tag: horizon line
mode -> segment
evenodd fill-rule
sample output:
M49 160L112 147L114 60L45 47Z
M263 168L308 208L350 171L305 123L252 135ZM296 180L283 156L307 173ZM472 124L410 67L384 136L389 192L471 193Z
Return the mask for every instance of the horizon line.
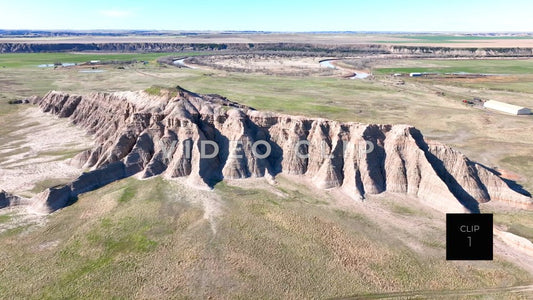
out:
M298 31L256 30L218 30L172 29L30 29L26 28L22 29L4 28L0 28L0 32L5 31L47 32L60 32L83 33L101 32L102 33L125 32L150 32L173 33L272 33L293 34L298 33L303 34L326 33L363 33L386 34L403 34L407 33L428 34L449 34L453 33L458 34L524 34L533 35L533 31L460 31L456 30L448 31L444 30L440 31L416 31L378 30L320 30Z

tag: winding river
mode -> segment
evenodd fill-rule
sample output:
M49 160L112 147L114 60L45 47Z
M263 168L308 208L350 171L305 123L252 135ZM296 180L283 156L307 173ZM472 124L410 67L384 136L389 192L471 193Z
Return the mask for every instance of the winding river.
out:
M332 63L332 62L340 59L325 59L327 60L323 60L319 61L320 65L327 68L341 70L351 72L353 73L353 75L346 78L353 79L364 79L370 76L371 74L357 70L354 70L340 67Z
M185 60L189 57L173 61L173 63L175 66L188 68L192 69L196 69L198 68L189 64L187 64L186 65Z

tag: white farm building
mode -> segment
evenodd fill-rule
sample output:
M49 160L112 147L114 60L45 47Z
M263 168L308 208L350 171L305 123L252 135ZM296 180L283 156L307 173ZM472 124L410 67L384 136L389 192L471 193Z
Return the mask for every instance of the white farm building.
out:
M523 107L510 104L502 102L491 100L484 102L484 107L490 109L499 111L515 115L526 115L531 114L531 110L528 108Z

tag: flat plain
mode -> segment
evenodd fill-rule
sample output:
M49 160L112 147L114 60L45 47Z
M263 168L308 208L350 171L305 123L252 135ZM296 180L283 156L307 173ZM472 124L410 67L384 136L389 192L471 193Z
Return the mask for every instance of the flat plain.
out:
M412 34L384 33L357 33L335 32L295 33L258 32L241 33L237 32L212 32L206 31L191 35L186 32L169 32L160 36L141 36L137 35L117 36L72 36L50 37L5 37L1 40L6 43L53 43L136 43L164 42L173 43L307 43L328 45L373 44L396 45L429 46L463 48L512 48L516 47L529 48L533 47L533 35L527 34L490 35L439 34Z
M230 298L241 297L307 298L383 294L405 291L432 291L433 295L457 297L457 292L468 291L476 295L504 296L506 287L528 285L533 281L533 264L512 252L505 253L506 245L498 240L495 262L445 262L444 215L430 209L410 197L388 194L371 197L366 202L354 202L333 191L316 190L292 176L281 176L275 185L259 179L221 182L211 192L189 188L181 182L155 178L147 180L125 179L81 196L75 204L45 218L29 220L18 209L0 213L0 256L0 294L7 298L107 298L116 297L155 298L168 296L205 298L223 295ZM9 105L8 101L57 90L80 94L105 91L144 90L152 86L181 87L199 93L215 93L256 109L354 122L415 125L428 138L451 145L475 161L507 172L528 191L533 191L533 116L510 116L463 104L462 99L493 99L533 108L533 60L463 59L459 60L409 59L371 61L364 67L374 75L364 80L346 79L341 69L330 70L319 65L319 61L330 57L251 58L206 56L210 63L193 69L161 64L155 60L161 56L190 57L198 53L111 54L87 53L37 53L33 54L0 54L0 137L5 146L0 153L0 161L23 157L32 150L18 146L32 136L21 127L38 128L43 120L36 117L33 123L23 123L32 110L26 105ZM481 206L482 212L494 212L497 227L533 241L533 213L491 204ZM61 162L73 156L72 145L67 144L57 148L36 150L35 157ZM391 74L408 72L465 73L499 74L472 78L446 78L395 76ZM455 41L448 37L439 41L429 40L427 44L515 43L531 43L531 39L476 39ZM69 180L59 174L25 187L22 193L28 195ZM92 60L138 60L127 64L90 65L63 67L37 67L42 64L87 62ZM346 57L337 63L349 69L354 63L354 58ZM255 64L254 72L235 71ZM229 40L256 39L249 36L234 36ZM363 41L376 41L383 37L368 36ZM263 41L280 39L274 35L265 37ZM13 132L19 132L18 140L9 136ZM407 38L394 36L386 39L403 40ZM517 291L517 298L528 295ZM312 39L327 39L322 34ZM225 63L215 69L213 63Z

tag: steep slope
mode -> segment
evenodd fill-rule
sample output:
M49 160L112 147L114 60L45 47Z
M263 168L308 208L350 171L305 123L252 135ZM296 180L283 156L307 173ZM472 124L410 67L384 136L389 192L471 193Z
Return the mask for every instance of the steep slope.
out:
M142 92L95 93L82 96L53 91L36 101L44 111L69 119L95 136L95 147L76 156L72 162L78 166L92 170L66 186L47 190L36 197L34 206L38 211L49 212L66 206L75 196L137 173L142 179L162 174L168 177L186 177L192 185L209 186L225 178L274 177L280 172L308 177L319 188L341 188L355 199L364 199L365 195L386 192L404 193L415 196L431 207L444 211L478 211L478 204L492 200L504 201L527 208L532 207L533 199L514 191L492 171L470 160L460 153L440 143L426 142L419 130L407 125L374 125L355 123L343 123L322 119L259 112L215 95L200 95L178 88L174 91L164 90L158 96Z
M207 38L204 42L189 43L171 42L99 42L66 42L61 40L57 41L41 42L34 43L30 42L0 42L0 53L31 53L54 52L99 52L146 53L214 51L230 54L241 53L287 53L291 52L306 55L322 55L329 56L333 53L339 55L385 55L409 57L528 57L533 56L533 49L522 47L505 48L501 47L490 47L478 48L475 44L470 47L454 47L395 45L350 43L346 44L341 40L332 44L317 43L279 42L272 43L268 42L244 43L237 43L233 42L225 43L220 41L216 42ZM165 57L160 61L166 61Z
M6 192L7 191L1 190L0 191L0 208L15 206L23 204L28 204L27 199L24 199Z

